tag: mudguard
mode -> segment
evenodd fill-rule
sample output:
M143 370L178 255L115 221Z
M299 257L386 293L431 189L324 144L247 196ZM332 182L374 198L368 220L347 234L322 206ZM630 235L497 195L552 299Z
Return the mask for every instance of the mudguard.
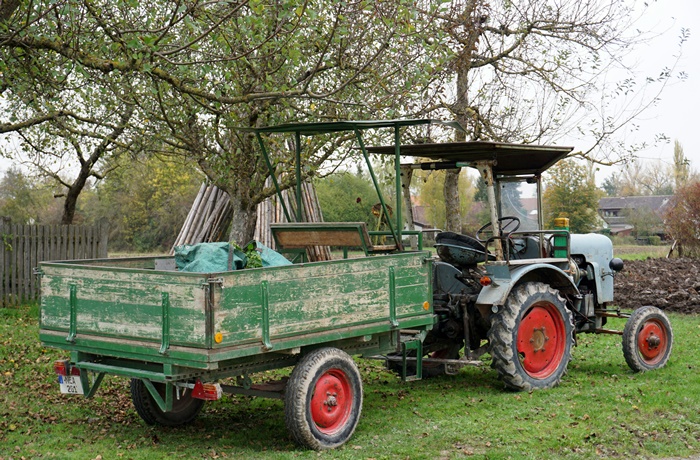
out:
M492 307L504 305L508 296L514 287L523 281L539 281L549 285L563 293L572 294L579 294L578 289L570 275L563 270L550 264L542 263L519 266L512 269L505 265L499 265L495 264L486 266L488 275L492 278L492 284L483 288L478 297L476 305Z
M614 272L610 267L610 262L613 258L613 246L611 241L607 236L598 234L572 234L570 241L570 252L572 256L583 256L589 272L586 278L594 280L598 304L613 301L613 284Z

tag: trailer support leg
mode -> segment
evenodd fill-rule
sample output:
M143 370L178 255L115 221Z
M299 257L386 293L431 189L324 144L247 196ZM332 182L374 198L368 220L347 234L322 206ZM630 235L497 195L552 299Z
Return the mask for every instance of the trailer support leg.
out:
M402 367L401 375L403 381L419 380L422 379L422 370L423 344L420 339L406 341L401 343ZM407 358L410 350L416 350L416 373L412 376L407 376Z

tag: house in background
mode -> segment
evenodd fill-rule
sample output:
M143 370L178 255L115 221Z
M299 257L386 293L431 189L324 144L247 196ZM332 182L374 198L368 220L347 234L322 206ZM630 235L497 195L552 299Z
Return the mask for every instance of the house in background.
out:
M600 199L598 207L599 214L608 225L611 235L628 236L635 232L635 227L639 227L642 223L649 227L647 233L664 236L663 217L671 203L673 195L660 195L656 196L605 197Z

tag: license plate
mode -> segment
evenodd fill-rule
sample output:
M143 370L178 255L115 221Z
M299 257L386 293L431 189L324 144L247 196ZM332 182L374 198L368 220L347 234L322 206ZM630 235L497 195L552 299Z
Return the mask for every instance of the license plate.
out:
M66 394L84 394L82 383L79 376L63 376L59 375L58 380L60 387L61 393Z

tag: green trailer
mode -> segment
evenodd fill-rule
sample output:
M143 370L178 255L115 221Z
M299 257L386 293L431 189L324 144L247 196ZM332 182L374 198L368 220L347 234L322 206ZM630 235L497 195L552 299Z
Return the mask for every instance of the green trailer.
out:
M205 399L217 399L221 392L285 398L286 418L295 437L312 448L335 447L351 436L360 414L362 398L361 381L356 367L347 354L376 355L399 350L400 329L416 330L418 336L432 327L431 261L426 252L414 252L391 255L204 274L179 272L156 267L174 265L171 258L140 258L42 263L40 338L46 345L71 351L71 360L57 365L66 392L93 395L105 373L132 378L131 393L138 412L148 422L174 426L192 421ZM330 380L328 406L322 425L308 422L306 412L296 406L314 395L307 379L310 368L319 375L311 380ZM251 383L251 373L288 366L296 366L284 392ZM238 377L239 385L223 386L215 383L229 377Z

